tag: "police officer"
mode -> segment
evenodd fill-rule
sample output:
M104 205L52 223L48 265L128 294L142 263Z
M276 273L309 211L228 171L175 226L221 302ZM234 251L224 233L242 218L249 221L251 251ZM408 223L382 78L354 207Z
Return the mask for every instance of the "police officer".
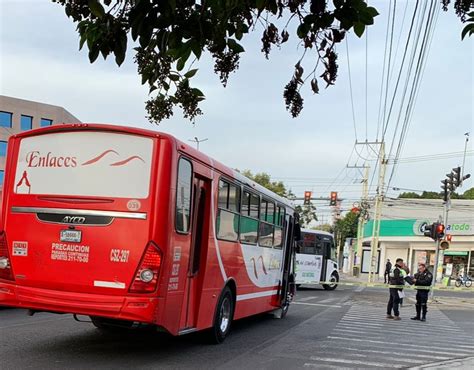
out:
M415 320L426 321L427 306L427 302L429 293L429 289L417 289L416 300L416 316L410 319ZM415 286L426 287L432 286L431 285L433 278L432 274L426 269L426 265L420 262L418 272L414 276L413 283L414 281Z
M402 289L391 287L389 288L390 296L389 301L387 305L387 319L400 320L399 313L400 294L399 293ZM402 269L403 263L403 259L398 258L395 264L390 273L389 278L389 284L391 285L404 286L404 278L406 275L405 271ZM393 309L394 316L392 316L392 311Z

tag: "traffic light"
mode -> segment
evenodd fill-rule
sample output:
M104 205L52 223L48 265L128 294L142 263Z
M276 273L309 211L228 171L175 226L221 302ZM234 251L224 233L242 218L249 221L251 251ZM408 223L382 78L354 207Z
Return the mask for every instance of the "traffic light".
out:
M336 206L337 202L337 192L331 192L330 197L330 206Z
M443 224L439 223L435 223L434 225L436 225L435 230L435 240L440 240L444 238L445 234L445 227Z
M450 244L450 243L447 239L443 239L442 241L441 239L440 245L440 249L445 250L449 248Z
M460 186L462 182L461 175L461 167L455 167L457 168L453 168L450 178L455 188Z
M309 205L311 202L312 192L310 191L305 191L304 194L304 205Z
M443 224L439 223L434 223L430 225L425 225L424 232L424 236L430 237L432 239L436 241L439 240L443 239L445 234L445 227Z
M430 237L431 238L435 240L435 224L430 224L432 225L425 225L424 230L424 236Z
M441 188L443 191L443 199L446 203L448 200L448 180L446 179L442 181L441 181L443 185L442 184Z

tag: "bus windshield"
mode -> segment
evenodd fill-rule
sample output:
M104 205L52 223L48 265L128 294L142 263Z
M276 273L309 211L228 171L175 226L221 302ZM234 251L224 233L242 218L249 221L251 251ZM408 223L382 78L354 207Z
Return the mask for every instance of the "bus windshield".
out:
M145 199L149 196L150 177L153 147L153 139L135 135L116 133L92 131L53 133L23 138L20 143L13 191L17 194L35 194L127 198L134 198Z

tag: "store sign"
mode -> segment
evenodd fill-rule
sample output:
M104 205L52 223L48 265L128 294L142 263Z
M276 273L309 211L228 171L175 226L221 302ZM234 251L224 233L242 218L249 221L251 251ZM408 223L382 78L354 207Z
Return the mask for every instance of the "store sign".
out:
M423 219L402 219L400 220L382 220L380 224L380 237L389 236L394 236L398 237L403 236L424 236L425 226L434 222L433 220ZM474 222L470 221L469 222L457 223L451 223L446 226L446 233L453 235L474 235ZM364 237L370 237L372 234L373 226L373 222L371 219L364 227Z

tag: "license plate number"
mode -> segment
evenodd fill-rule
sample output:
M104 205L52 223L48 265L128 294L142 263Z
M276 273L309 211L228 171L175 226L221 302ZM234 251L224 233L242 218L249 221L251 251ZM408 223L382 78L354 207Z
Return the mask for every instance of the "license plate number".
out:
M78 230L61 230L60 235L60 241L65 242L77 242L77 243L81 242L82 235L82 231Z

